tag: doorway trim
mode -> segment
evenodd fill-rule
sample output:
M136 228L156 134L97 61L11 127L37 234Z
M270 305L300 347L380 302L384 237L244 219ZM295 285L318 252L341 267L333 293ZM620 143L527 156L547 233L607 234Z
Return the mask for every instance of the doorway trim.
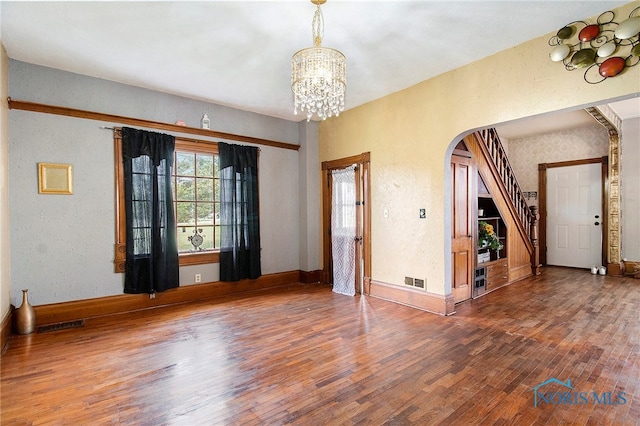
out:
M540 214L539 224L540 258L540 262L543 266L547 264L547 239L546 235L547 225L547 169L552 168L564 167L588 164L601 164L601 171L602 215L602 230L601 265L607 265L607 248L609 231L607 218L609 193L608 195L608 183L609 179L608 172L608 156L602 156L604 157L549 163L538 163L538 170L539 216Z
M362 200L357 200L361 203L362 209L362 232L363 284L362 294L368 294L371 278L371 219L370 176L370 152L366 152L361 154L331 161L326 161L321 163L322 176L322 190L323 254L323 282L328 283L332 283L332 256L331 237L330 233L331 227L330 219L331 213L331 191L329 186L331 182L329 178L331 170L345 168L356 163L361 168L362 180Z

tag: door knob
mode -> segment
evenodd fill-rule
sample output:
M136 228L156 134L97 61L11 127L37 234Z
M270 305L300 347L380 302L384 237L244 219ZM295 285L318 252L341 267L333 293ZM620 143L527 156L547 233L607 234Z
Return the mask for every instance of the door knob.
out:
M598 219L599 217L599 215L595 215L595 218Z
M601 224L600 223L596 221L594 224L597 225Z

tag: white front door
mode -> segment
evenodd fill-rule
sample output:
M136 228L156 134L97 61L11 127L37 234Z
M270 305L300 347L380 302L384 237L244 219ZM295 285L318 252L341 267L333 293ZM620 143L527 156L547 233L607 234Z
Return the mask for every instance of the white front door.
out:
M602 265L602 172L600 163L591 163L572 166L552 168L547 169L547 264L552 265L585 268Z

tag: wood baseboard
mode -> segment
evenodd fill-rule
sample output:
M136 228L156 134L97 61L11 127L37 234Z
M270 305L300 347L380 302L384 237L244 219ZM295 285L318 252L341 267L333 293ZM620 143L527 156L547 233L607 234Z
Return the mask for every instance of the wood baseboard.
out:
M607 266L607 275L611 275L618 276L623 275L623 267L622 263L608 263Z
M455 308L453 295L440 295L408 287L403 287L369 279L365 281L365 294L374 297L390 301L440 315L451 315L455 313Z
M509 268L509 282L518 281L533 275L532 270L531 264L527 263L528 264L520 265L515 267Z
M155 298L151 299L148 294L126 294L36 306L34 308L36 315L36 327L46 325L123 313L177 304L204 300L241 293L280 287L300 282L300 270L266 275L254 280L244 280L236 282L214 282L184 286L155 294Z
M316 270L314 271L300 271L300 282L307 284L316 283L323 283L324 270Z
M13 313L15 309L13 305L10 305L8 312L2 320L0 327L0 356L4 353L7 347L10 337L12 333L13 317Z

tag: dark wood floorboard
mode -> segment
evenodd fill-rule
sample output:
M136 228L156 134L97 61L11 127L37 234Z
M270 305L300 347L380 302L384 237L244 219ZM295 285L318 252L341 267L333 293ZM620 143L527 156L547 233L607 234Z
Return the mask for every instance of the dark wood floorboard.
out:
M585 271L562 268L544 268L542 276L527 279L458 306L456 316L442 317L374 298L341 296L320 285L293 285L274 293L259 293L89 320L82 327L24 336L13 336L1 361L1 425L261 425L266 424L335 425L640 425L640 280L595 276ZM535 408L533 387L551 378L571 382L573 393L555 383L539 390L555 396L556 403L542 402ZM574 403L557 403L568 394L578 398ZM593 394L610 403L593 403ZM618 393L623 391L624 405Z

